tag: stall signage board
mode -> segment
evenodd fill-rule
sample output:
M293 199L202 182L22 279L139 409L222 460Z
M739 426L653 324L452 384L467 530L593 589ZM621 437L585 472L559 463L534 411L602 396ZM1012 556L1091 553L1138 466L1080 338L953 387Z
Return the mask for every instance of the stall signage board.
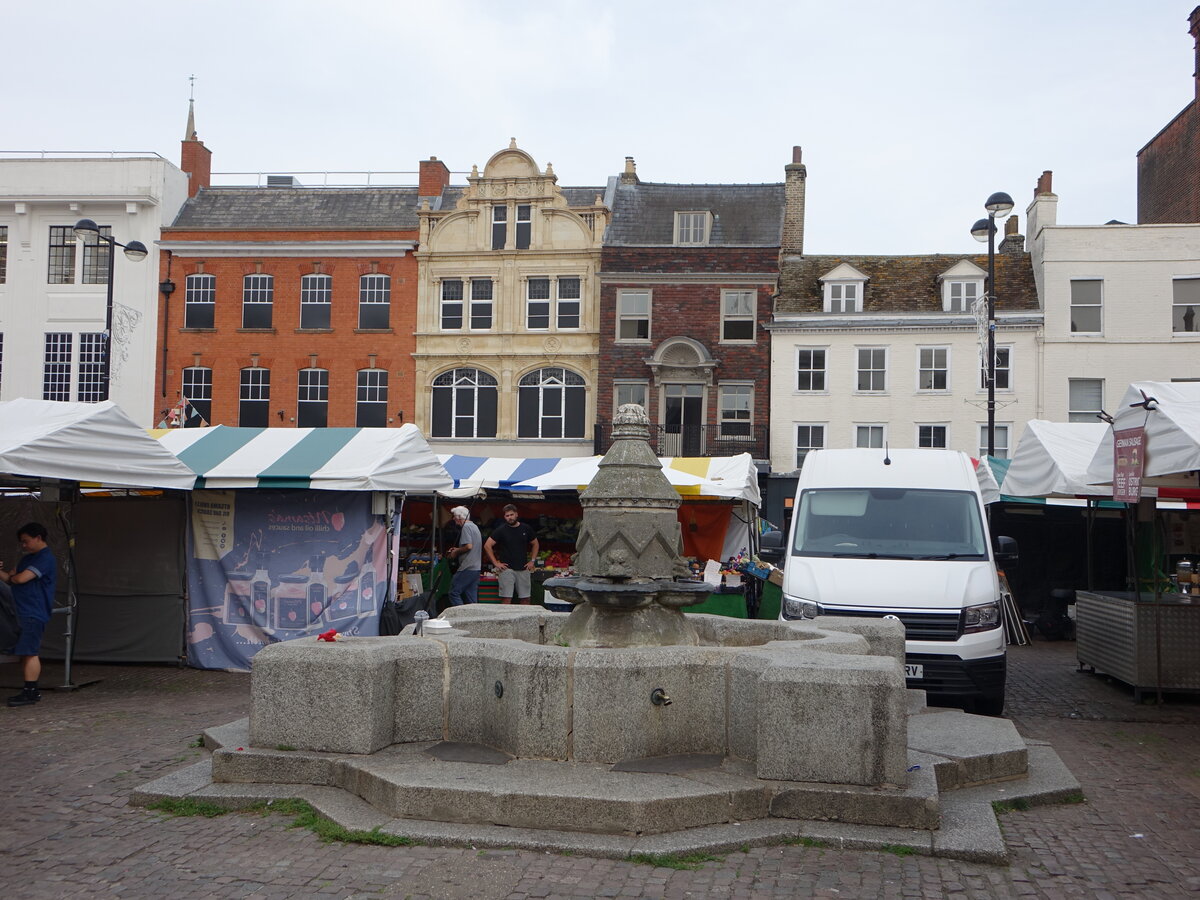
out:
M1142 427L1114 431L1113 500L1122 502L1137 503L1140 499L1145 453L1145 431Z

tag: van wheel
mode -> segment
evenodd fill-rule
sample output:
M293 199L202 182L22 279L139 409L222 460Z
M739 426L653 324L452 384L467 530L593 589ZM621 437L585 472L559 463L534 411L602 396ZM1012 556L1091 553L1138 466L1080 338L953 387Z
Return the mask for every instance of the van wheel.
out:
M1005 703L1004 695L995 695L976 698L973 706L975 714L989 716L998 717L1002 715Z

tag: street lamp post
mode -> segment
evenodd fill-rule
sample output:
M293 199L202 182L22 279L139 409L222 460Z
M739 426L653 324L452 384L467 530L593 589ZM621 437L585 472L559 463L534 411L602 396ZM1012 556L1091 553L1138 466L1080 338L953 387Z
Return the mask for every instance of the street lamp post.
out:
M972 227L971 235L980 241L988 241L988 277L985 293L988 331L986 369L987 393L987 456L994 456L995 448L995 330L996 326L995 317L995 253L996 217L1007 216L1014 206L1013 200L1007 193L997 192L987 198L985 208L988 212L987 218L978 220Z
M113 314L114 300L114 275L115 247L122 247L126 257L136 262L146 258L148 251L144 243L134 240L124 245L110 236L104 235L95 221L86 218L78 221L73 228L76 236L86 242L94 238L98 242L108 243L105 329L99 397L101 401L108 400L110 391Z

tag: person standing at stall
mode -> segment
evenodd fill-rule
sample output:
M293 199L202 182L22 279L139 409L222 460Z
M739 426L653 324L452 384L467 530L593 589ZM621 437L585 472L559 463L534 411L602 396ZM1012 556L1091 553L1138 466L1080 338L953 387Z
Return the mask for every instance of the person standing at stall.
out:
M495 529L484 545L485 552L498 574L498 592L501 603L511 603L515 592L520 604L529 604L531 595L531 573L535 565L539 551L539 542L533 528L519 520L517 508L512 503L503 507L504 523Z
M57 561L48 546L48 531L42 524L31 522L21 527L17 533L17 539L24 554L13 572L5 571L0 562L0 579L11 586L15 608L21 631L12 652L21 662L24 680L23 691L7 700L8 707L28 706L39 702L41 697L38 685L41 669L39 653L43 632L53 610L57 575Z
M482 537L478 526L469 520L470 512L464 505L452 508L451 513L460 530L456 545L448 550L447 555L458 561L458 567L452 578L449 599L454 606L477 602L482 555Z

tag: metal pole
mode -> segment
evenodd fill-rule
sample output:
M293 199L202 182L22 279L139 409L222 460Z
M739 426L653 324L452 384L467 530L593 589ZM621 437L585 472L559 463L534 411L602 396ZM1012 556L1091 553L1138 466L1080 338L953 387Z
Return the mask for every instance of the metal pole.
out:
M990 458L995 454L994 440L995 434L995 257L995 238L996 228L994 212L989 212L988 245L988 266L987 307L988 324L987 395L987 453Z
M101 372L100 401L107 401L110 397L111 358L112 340L112 328L114 297L114 284L115 254L117 242L113 239L98 233L98 239L107 241L109 248L107 267L106 313L104 336L103 365Z

